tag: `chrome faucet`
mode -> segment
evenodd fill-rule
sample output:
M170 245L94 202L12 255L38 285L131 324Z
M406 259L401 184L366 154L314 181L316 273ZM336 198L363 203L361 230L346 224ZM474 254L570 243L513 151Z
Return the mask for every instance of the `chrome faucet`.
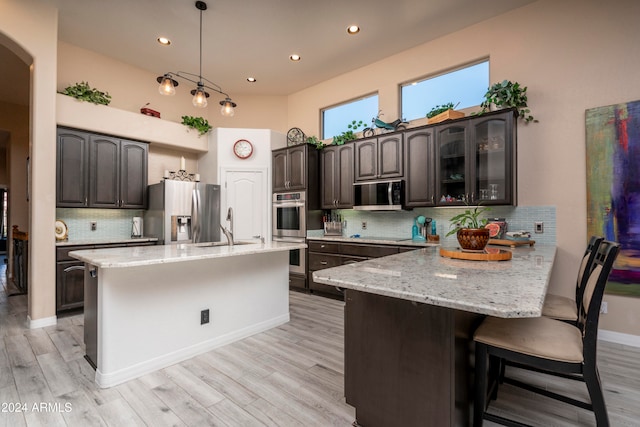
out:
M233 231L232 233L233 227L233 211L231 207L229 207L228 210L226 219L229 223L230 230L226 228L221 224L220 223L220 227L222 231L225 235L228 241L229 246L234 246Z

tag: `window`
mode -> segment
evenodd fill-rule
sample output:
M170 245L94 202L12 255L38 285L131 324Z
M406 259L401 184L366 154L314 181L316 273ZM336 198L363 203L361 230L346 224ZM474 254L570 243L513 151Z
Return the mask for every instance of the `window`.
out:
M433 107L451 102L455 105L459 103L456 108L461 109L478 105L481 103L489 85L489 60L425 79L420 81L408 83L401 86L402 116L405 120L412 120L424 117Z
M322 110L322 139L331 138L338 135L348 130L347 126L354 120L358 121L362 120L366 126L370 126L370 120L378 115L378 95L374 94Z

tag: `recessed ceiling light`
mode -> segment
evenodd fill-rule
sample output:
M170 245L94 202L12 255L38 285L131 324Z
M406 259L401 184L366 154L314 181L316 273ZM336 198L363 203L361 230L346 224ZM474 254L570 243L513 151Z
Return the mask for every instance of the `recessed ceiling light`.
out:
M168 38L161 36L157 38L158 43L159 43L166 46L171 44L171 42Z
M300 56L296 54L291 54L293 55L290 55L289 59L292 61L296 62L301 60L301 58Z
M257 81L258 80L254 77L247 77L247 79L245 79L249 82L253 83Z
M360 31L360 27L356 25L352 25L347 28L347 33L351 35L356 34Z

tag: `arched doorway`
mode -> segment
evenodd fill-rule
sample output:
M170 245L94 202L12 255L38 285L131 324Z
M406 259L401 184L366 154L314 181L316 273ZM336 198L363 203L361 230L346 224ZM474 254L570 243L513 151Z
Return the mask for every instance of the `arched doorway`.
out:
M21 231L29 232L29 202L26 197L27 189L27 159L29 155L29 138L30 66L6 46L0 43L0 74L5 75L10 84L0 86L0 197L0 252L5 252L8 270L7 280L8 294L13 295L26 292L27 289L16 288L12 282L16 275L12 266L14 255L11 243L11 231L12 225L17 225Z

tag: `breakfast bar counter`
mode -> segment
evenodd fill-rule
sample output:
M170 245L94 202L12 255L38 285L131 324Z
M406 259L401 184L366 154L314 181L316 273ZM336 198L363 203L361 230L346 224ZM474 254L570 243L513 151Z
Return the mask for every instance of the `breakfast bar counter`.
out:
M281 242L251 243L244 242L233 246L205 244L182 244L73 251L69 255L85 262L84 296L84 334L87 358L96 368L95 382L102 388L110 387L289 321L289 250L307 247L304 243L287 243Z
M469 425L473 387L471 363L473 351L473 331L486 315L501 317L540 317L556 252L552 245L512 249L512 259L507 261L469 261L441 257L436 246L313 272L314 281L345 289L345 401L356 408L356 424L368 427L396 425L409 426L440 425Z

